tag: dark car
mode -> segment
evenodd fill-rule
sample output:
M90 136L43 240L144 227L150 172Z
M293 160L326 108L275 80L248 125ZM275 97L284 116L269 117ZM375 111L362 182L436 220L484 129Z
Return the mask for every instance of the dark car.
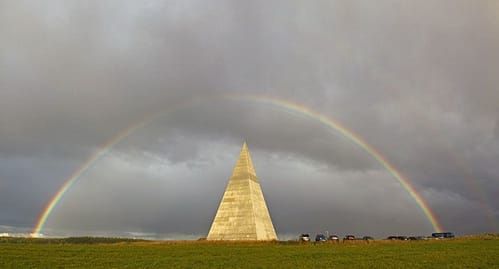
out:
M356 239L354 235L346 235L343 240L355 240Z
M365 236L361 239L368 241L370 241L374 240L374 238L370 236Z
M317 234L315 238L315 242L326 242L327 240L326 236L323 234Z
M299 241L302 242L309 242L310 240L310 235L308 234L301 234L299 237Z
M436 239L453 238L455 237L453 233L451 232L443 232L439 233L432 233L432 237Z

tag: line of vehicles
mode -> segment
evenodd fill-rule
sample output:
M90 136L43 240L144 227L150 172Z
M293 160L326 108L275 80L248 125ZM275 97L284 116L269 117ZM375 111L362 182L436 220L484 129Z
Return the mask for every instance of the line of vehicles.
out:
M337 235L331 235L327 236L323 234L317 234L315 237L315 242L338 242L342 239ZM374 240L374 238L370 236L366 236L359 238L357 238L353 235L347 235L341 240L345 241L354 240ZM299 237L299 241L302 242L310 242L311 240L310 235L308 234L301 234Z
M399 236L401 235L393 236L389 236L385 239L390 240L399 240L403 241L410 240L418 240L441 239L447 239L456 237L452 232L437 232L439 233L434 233L430 236ZM316 234L314 242L340 242L340 237L337 235L329 235L327 236L323 234ZM358 240L371 241L375 239L370 236L365 236L357 238L353 235L347 235L341 240L346 241ZM311 242L310 234L304 233L299 236L298 241L303 242Z

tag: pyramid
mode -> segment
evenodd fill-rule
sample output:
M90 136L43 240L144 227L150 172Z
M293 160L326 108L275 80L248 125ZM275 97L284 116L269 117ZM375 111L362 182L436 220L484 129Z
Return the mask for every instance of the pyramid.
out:
M247 145L244 143L238 160L229 181L208 235L206 240L237 240L241 241L256 240L266 241L273 240L277 240L277 238L263 194L260 184L255 171Z

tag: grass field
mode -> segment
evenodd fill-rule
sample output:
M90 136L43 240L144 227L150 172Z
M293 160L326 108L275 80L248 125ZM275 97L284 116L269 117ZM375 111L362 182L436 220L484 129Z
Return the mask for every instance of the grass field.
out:
M142 241L107 239L60 239L50 240L20 239L6 238L0 239L0 268L434 268L438 267L449 268L499 268L499 236L481 236L448 240L412 241L375 241L368 244L364 242L328 244L264 243L233 243Z

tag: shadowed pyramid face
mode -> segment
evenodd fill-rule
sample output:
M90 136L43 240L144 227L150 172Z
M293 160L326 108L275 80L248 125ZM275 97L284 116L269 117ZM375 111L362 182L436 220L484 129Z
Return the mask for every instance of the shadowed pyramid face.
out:
M276 235L264 198L251 158L247 145L244 143L238 160L229 181L214 220L208 235L207 240L278 240Z

